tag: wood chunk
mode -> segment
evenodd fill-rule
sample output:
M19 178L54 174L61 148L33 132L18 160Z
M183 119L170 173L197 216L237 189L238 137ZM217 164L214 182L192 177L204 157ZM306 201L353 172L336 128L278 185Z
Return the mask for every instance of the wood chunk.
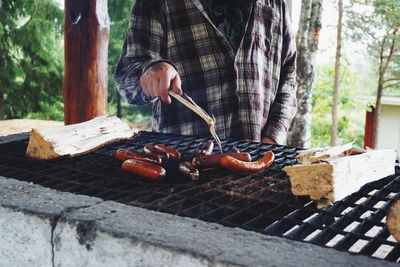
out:
M387 226L389 231L397 241L400 241L400 200L396 200L391 206L388 211L386 221Z
M300 151L296 158L300 163L307 164L317 163L323 161L327 159L331 159L345 156L350 155L360 154L365 152L365 150L355 147L353 147L353 143L349 143L347 144L338 146L323 148L315 148L307 150Z
M343 156L341 157L325 158L322 162L311 164L302 164L285 167L284 169L290 178L292 194L296 195L309 195L311 199L326 202L324 203L337 201L359 190L365 184L385 177L394 174L395 170L395 161L396 155L395 150L387 149L381 150L371 150L361 154Z
M115 116L104 115L85 122L64 126L35 129L31 129L29 142L26 154L27 157L37 159L53 159L67 155L72 157L88 153L94 150L113 142L131 138L137 133L137 129L132 129L125 123Z

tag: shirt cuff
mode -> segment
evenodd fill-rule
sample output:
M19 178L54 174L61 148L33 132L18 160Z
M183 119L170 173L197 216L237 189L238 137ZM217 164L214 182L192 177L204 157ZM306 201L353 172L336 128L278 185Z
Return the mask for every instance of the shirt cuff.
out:
M141 97L145 103L151 103L157 98L155 97L150 97L148 96L144 93L142 88L141 87L140 93Z
M142 68L142 75L146 72L148 68L149 68L153 65L158 63L163 62L167 63L174 67L176 71L176 67L171 61L163 59L157 59L155 60L150 60L145 63Z
M285 126L278 122L267 124L264 130L262 132L262 138L264 137L268 137L275 141L278 144L283 144L286 142L287 134L287 130Z

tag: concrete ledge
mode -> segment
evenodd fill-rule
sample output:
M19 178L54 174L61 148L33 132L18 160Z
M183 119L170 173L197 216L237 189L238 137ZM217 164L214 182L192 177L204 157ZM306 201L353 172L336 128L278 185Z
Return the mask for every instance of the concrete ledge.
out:
M0 266L314 266L398 266L398 264L360 255L356 255L310 244L260 234L240 229L227 227L194 219L156 212L90 197L57 191L30 183L18 181L10 178L0 177ZM28 138L26 133L0 138L0 143Z
M308 244L223 226L194 219L156 212L90 197L64 193L8 178L0 177L0 235L3 239L0 243L0 266L153 266L335 266L397 266L397 264Z
M10 209L21 212L55 220L59 218L64 212L68 213L76 209L87 207L103 202L101 199L87 196L71 194L71 193L57 191L38 185L32 183L24 182L0 176L0 203L1 207Z
M51 242L51 221L48 219L44 219L37 216L25 214L16 210L0 207L0 235L1 239L0 244L0 266L52 266L52 260L53 254Z
M53 230L62 214L67 213L79 208L91 206L101 202L103 200L84 196L79 196L67 193L60 192L29 183L19 181L0 177L0 266L53 266Z

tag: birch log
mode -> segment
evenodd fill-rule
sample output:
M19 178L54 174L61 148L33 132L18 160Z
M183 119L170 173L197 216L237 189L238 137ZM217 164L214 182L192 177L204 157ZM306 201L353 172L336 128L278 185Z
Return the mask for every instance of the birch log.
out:
M292 194L296 195L309 195L311 199L326 202L332 202L337 201L357 191L365 184L385 177L395 173L395 167L396 151L389 149L383 149L381 150L372 150L360 154L329 158L324 158L319 163L311 164L304 164L285 167L284 169L290 178Z
M310 147L311 139L311 108L312 92L311 92L314 76L314 60L318 49L319 39L319 35L322 23L321 22L322 4L323 0L301 0L301 9L299 27L296 38L298 55L297 60L297 78L298 88L297 92L298 110L293 120L288 133L287 142L288 145L298 147Z
M47 160L57 158L63 156L76 156L88 153L107 144L120 140L132 138L138 130L132 129L118 118L113 116L104 115L88 121L81 123L57 127L50 127L39 129L31 129L28 147L25 155L30 158Z

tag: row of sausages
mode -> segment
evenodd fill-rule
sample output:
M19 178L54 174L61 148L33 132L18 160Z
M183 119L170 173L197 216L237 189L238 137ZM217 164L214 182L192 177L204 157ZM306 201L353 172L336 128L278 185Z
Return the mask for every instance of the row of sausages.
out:
M142 153L137 153L122 149L117 150L115 156L118 159L123 161L122 165L122 169L153 180L160 180L164 179L166 175L166 171L162 166L171 160L179 162L178 171L183 176L191 180L197 180L200 175L199 170L203 171L220 168L225 168L237 172L257 172L270 166L274 160L274 153L270 150L261 158L257 161L251 162L251 155L245 152L241 152L234 147L229 153L225 154L212 155L214 144L210 140L203 143L201 147L196 152L194 157L191 162L185 161L180 162L181 156L180 152L164 145L158 144L154 146L150 145L145 146Z

